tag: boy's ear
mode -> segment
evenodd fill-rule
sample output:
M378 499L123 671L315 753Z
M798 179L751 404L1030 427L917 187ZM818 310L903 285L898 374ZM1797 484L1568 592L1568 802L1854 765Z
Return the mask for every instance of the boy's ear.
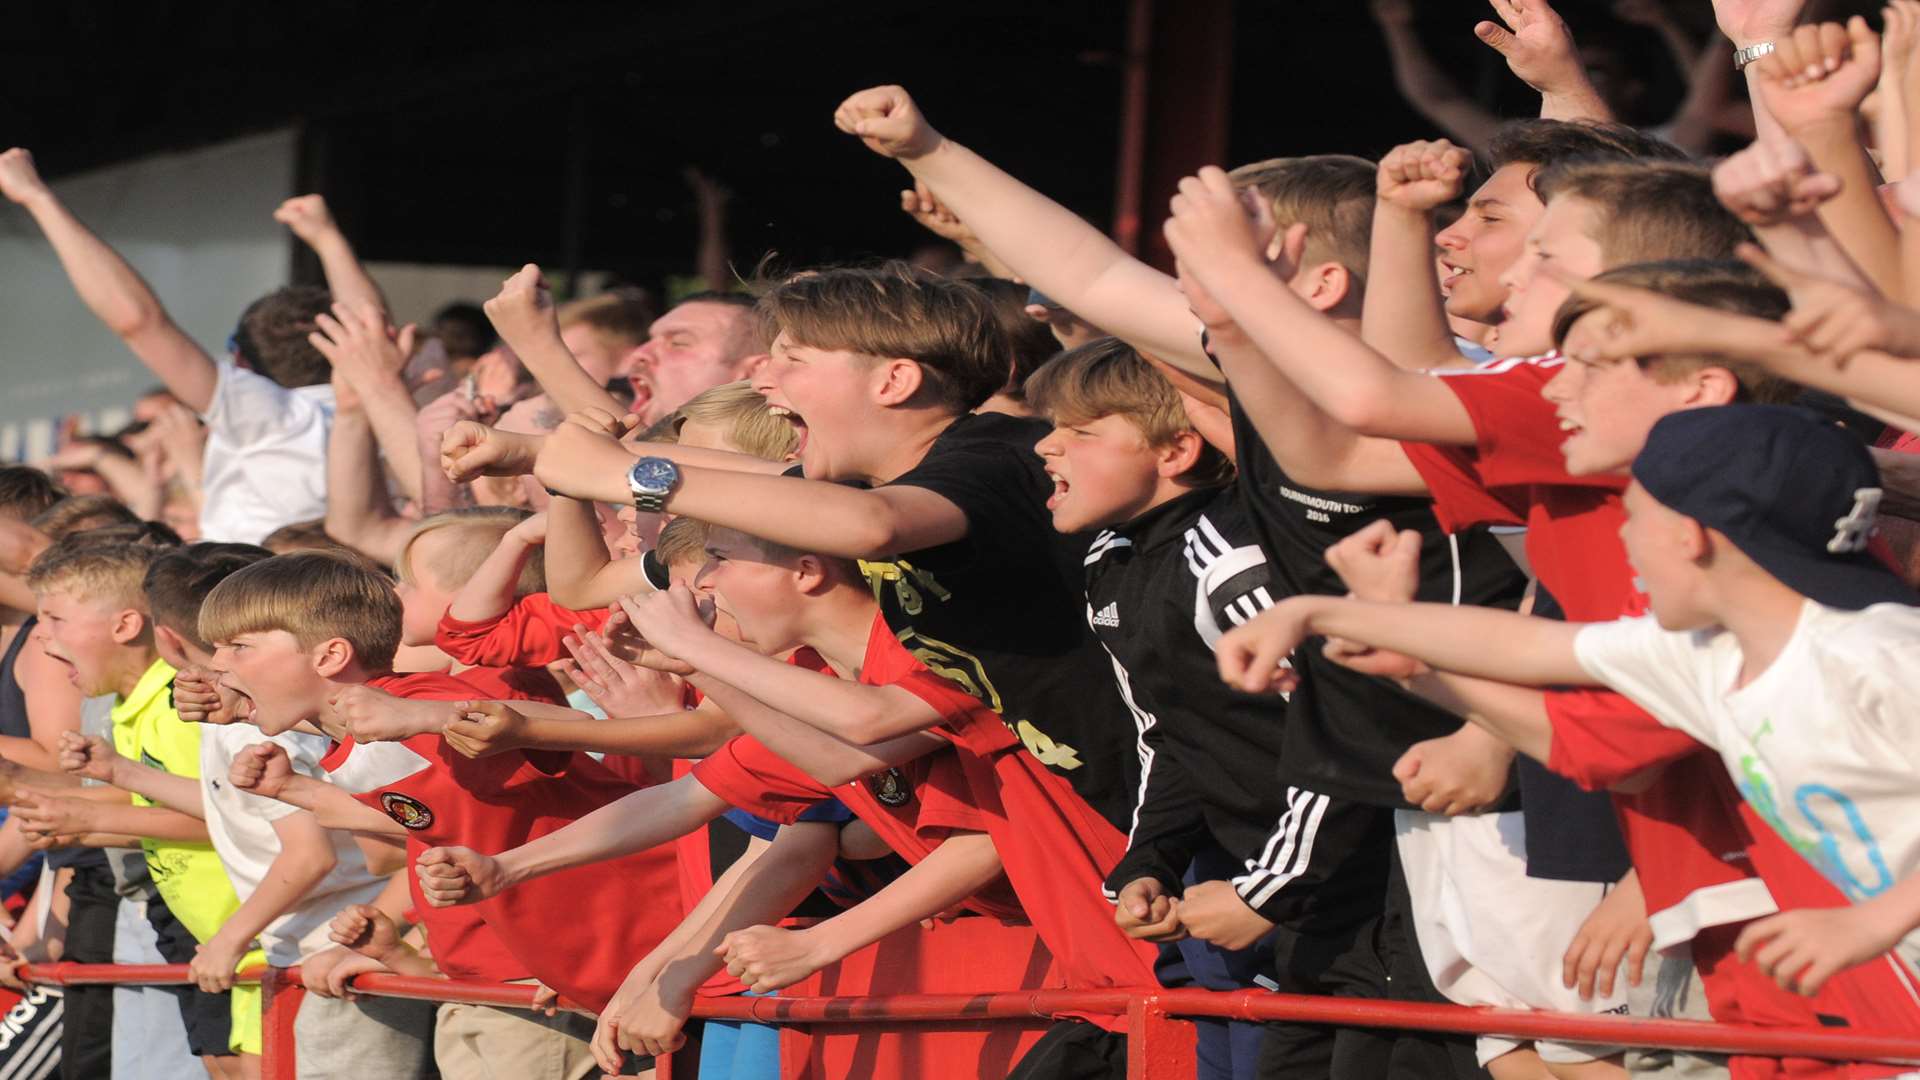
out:
M1157 451L1156 472L1161 478L1170 479L1179 477L1194 467L1204 448L1203 440L1196 431L1189 429L1177 434L1170 443Z
M148 629L148 617L136 609L127 608L122 610L115 615L111 631L112 640L117 644L124 645L129 644L139 639Z
M916 395L924 381L924 374L919 363L905 358L883 359L877 364L873 373L876 403L887 406L904 405Z
M1351 294L1353 283L1351 270L1335 261L1303 267L1293 283L1295 291L1319 312L1330 312L1341 306Z
M1731 404L1738 399L1741 387L1737 376L1727 368L1718 366L1707 366L1698 370L1689 380L1692 384L1688 404L1692 406L1715 406Z
M156 644L162 653L171 656L188 657L190 654L184 639L179 633L164 625L154 622L153 628Z
M328 639L316 646L311 655L312 665L315 672L323 678L333 678L350 666L356 657L353 645L345 639L336 637Z
M832 576L823 559L814 554L802 554L794 567L796 585L803 594L810 596L818 595L832 584Z
M1680 517L1675 525L1681 550L1688 560L1697 564L1708 557L1713 549L1713 542L1706 526L1691 518Z

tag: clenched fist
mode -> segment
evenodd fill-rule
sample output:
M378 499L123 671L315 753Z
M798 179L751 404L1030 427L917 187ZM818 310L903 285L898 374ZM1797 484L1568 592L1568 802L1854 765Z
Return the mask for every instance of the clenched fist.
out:
M39 197L50 194L50 190L39 175L30 152L22 148L14 147L0 154L0 193L15 203L25 204Z
M875 153L902 161L918 158L938 148L944 138L926 121L909 94L900 86L882 86L861 91L846 99L835 112L835 125L843 132L857 136Z
M274 220L289 227L296 236L310 245L318 238L338 230L323 197L317 193L288 198L273 213Z

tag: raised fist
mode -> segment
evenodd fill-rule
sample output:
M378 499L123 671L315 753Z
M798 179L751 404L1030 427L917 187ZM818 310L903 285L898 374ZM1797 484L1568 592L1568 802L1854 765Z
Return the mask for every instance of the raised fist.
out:
M276 221L285 225L299 238L311 246L317 238L338 230L323 197L317 193L288 198L274 212L273 216Z
M281 745L268 741L245 747L235 758L229 770L229 782L235 787L263 797L277 798L294 774L287 752Z
M1379 201L1411 211L1425 212L1457 198L1461 193L1473 160L1470 152L1443 139L1432 141L1416 141L1396 147L1381 160L1377 173L1376 192Z
M86 778L112 784L116 765L122 759L107 740L97 736L87 736L71 731L61 733L59 745L59 763L62 770Z
M1722 161L1712 172L1714 191L1719 200L1741 220L1754 227L1772 226L1812 213L1817 206L1839 193L1841 185L1837 178L1816 170L1799 144L1785 135L1765 136Z
M0 154L0 192L13 202L24 204L40 196L48 194L50 190L39 175L30 152L22 148L14 147Z
M496 895L508 885L497 859L463 847L436 847L423 852L416 863L417 879L429 903L437 908L478 902Z
M834 113L835 126L844 132L859 137L875 153L902 161L918 158L938 148L943 139L928 123L904 88L890 85L863 90L846 99Z
M485 312L502 339L515 348L524 350L527 343L559 335L552 295L539 267L531 262L504 281L498 294L483 304Z
M445 430L441 439L441 466L448 478L455 483L463 483L482 476L516 476L531 473L543 440L538 437L507 433L474 421L460 421Z

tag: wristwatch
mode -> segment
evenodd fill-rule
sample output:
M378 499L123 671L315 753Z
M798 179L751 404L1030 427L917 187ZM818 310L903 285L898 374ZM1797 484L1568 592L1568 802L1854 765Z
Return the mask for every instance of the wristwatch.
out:
M1775 51L1775 42L1767 41L1736 49L1734 56L1734 67L1736 71L1743 71L1746 66Z
M628 475L628 482L636 510L649 513L662 511L668 498L679 484L680 476L677 466L671 460L661 457L644 457L635 462Z

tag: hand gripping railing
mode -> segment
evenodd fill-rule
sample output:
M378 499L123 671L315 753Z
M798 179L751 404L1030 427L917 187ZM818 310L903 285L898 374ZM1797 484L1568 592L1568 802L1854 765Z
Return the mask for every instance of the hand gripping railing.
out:
M1689 1021L1498 1009L1244 991L1176 990L1029 990L963 995L915 994L866 997L729 997L696 999L695 1017L800 1025L883 1024L937 1028L944 1024L1027 1021L1068 1013L1126 1017L1130 1080L1183 1080L1193 1075L1192 1017L1390 1028L1767 1056L1920 1066L1920 1037L1827 1028L1768 1028ZM533 1004L533 987L517 984L478 983L384 974L354 976L349 985L359 994L528 1009ZM241 982L261 981L266 991L262 1080L294 1080L293 1021L305 992L297 969L267 968L242 973ZM186 965L100 965L56 963L21 967L23 980L48 985L163 985L189 983Z

